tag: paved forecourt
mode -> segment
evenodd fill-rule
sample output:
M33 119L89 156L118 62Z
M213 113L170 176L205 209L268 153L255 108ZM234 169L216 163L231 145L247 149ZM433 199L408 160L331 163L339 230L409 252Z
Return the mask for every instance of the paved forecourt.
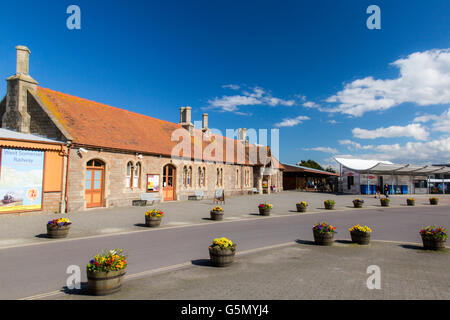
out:
M67 217L73 222L68 239L141 231L148 230L143 226L144 220L144 212L150 207L123 207L119 208L94 209L66 214L10 214L0 215L0 248L19 246L29 244L43 243L59 241L54 239L47 239L45 225L48 220L63 216ZM332 199L336 201L336 210L366 210L380 207L379 200L371 196L339 195L290 191L266 195L254 195L238 196L227 198L225 204L221 205L225 211L224 221L245 220L259 218L257 207L259 203L268 202L274 205L271 216L282 216L297 215L295 204L300 201L308 201L308 214L326 211L322 202L326 199ZM165 212L160 228L186 226L194 224L205 224L212 223L209 219L209 211L214 205L211 199L196 201L165 202L156 204L152 207L159 208ZM391 196L391 207L405 207L407 195ZM416 207L430 208L427 195L415 195L416 201ZM365 200L364 209L353 209L352 200L358 197ZM450 195L437 195L440 199L440 205L450 205Z
M429 299L433 300L450 299L450 272L448 264L450 256L450 252L433 252L425 250L416 245L374 241L367 246L361 246L343 241L337 242L331 247L314 246L311 241L299 241L287 245L252 253L237 255L233 264L225 268L216 268L211 266L208 260L196 260L188 265L169 272L165 271L127 280L120 291L108 296L98 297L87 295L85 283L81 289L46 297L46 299L61 299L76 300L95 299L170 300L175 299L198 300L221 299L238 300L309 299ZM372 272L367 274L367 267L377 265L380 271L380 289L368 289L367 281ZM197 301L195 305L202 305Z
M188 263L193 260L208 259L207 248L215 237L225 236L238 243L238 251L244 251L293 241L313 241L311 227L314 222L324 220L336 226L339 232L335 238L339 240L350 240L348 228L356 223L370 225L374 230L373 239L420 243L419 229L426 224L449 224L449 206L425 206L413 208L401 207L396 208L350 209L343 211L330 211L311 214L292 214L288 216L260 217L253 219L204 224L179 228L163 228L117 235L113 234L101 237L49 242L43 244L4 249L0 249L2 264L0 268L0 283L4 289L0 293L0 298L22 298L62 289L66 285L66 270L69 265L79 265L82 270L82 281L86 281L85 266L89 259L101 249L123 248L127 251L129 264L128 273L130 275L175 265Z

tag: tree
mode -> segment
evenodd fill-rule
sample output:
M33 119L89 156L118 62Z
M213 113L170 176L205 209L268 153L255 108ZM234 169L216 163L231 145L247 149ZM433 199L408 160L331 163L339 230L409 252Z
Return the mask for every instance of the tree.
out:
M315 161L310 159L306 161L305 160L301 160L301 162L297 164L300 166L306 167L319 170L325 171L333 173L337 173L336 172L331 166L329 166L325 169L318 163Z
M297 164L300 166L302 166L319 170L323 170L324 172L324 169L320 164L313 160L310 159L306 161L305 160L301 160L301 162Z
M330 164L325 170L325 171L333 173L337 173L336 172L331 166Z

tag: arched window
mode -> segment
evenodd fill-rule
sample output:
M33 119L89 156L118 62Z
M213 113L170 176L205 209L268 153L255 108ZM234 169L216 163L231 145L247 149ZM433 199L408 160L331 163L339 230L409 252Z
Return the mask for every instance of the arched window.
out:
M236 175L235 186L238 187L239 187L239 179L240 181L239 176L239 168L237 168L236 171Z
M217 186L223 186L223 170L222 168L218 168L217 171Z
M206 186L206 169L207 168L203 167L202 172L202 186Z
M183 178L182 176L183 182L183 186L186 187L187 185L187 166L184 166L183 169Z
M139 188L140 186L141 169L141 165L140 162L137 162L135 167L133 171L133 187L135 187Z
M129 188L131 187L131 180L133 169L133 165L131 161L127 163L126 176L126 187Z
M187 186L189 186L190 187L192 183L192 168L193 167L189 166L187 174Z
M198 167L198 185L200 188L203 184L202 169L201 167Z

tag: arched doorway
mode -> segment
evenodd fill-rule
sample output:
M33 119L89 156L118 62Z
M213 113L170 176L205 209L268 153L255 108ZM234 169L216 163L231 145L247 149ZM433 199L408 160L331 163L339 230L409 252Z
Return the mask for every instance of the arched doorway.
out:
M105 166L103 162L99 160L89 160L86 165L85 191L85 195L86 205L87 208L97 207L101 207L105 204L103 202L104 194L104 174Z
M163 167L163 178L162 182L163 184L163 197L164 201L174 200L175 198L176 174L176 168L172 165L168 164Z

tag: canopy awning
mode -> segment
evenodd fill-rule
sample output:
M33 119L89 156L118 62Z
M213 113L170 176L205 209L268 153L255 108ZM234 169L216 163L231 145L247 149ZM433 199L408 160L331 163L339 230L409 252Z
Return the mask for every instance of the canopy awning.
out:
M369 171L374 173L378 172L382 173L397 174L415 174L419 175L436 174L443 174L450 173L450 167L442 166L422 165L400 164L395 164L391 162L387 161L357 159L356 159L335 158L336 161L343 166L351 170L364 173Z

